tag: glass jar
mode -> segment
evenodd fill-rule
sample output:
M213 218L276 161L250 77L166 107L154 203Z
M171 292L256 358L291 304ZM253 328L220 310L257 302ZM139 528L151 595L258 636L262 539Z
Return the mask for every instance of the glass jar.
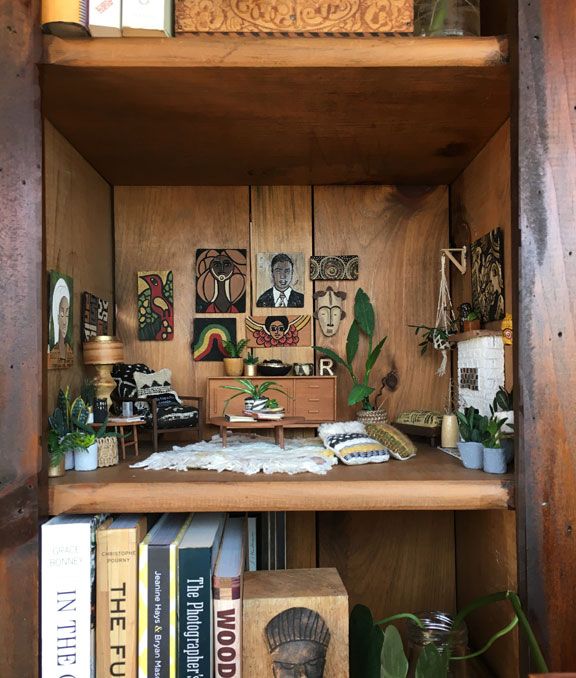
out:
M414 35L431 36L480 36L480 0L415 0L414 11Z
M468 652L468 637L467 628L464 622L455 632L453 628L453 617L446 613L440 612L427 612L416 615L423 621L424 628L420 627L410 620L407 623L407 632L409 669L408 678L414 678L417 663L424 646L432 643L441 651L445 650L450 647L452 656L465 656ZM468 668L466 661L450 662L448 678L468 678L472 675Z

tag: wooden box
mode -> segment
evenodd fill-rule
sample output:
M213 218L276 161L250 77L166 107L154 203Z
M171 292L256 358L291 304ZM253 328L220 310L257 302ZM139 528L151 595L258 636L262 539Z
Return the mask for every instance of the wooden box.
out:
M291 33L295 34L326 33L411 33L413 29L413 0L335 0L329 3L319 0L250 0L244 3L237 0L208 0L200 4L197 0L176 0L175 11L176 33L200 32Z
M309 569L246 572L244 576L243 609L243 675L261 678L273 678L273 661L304 666L306 662L323 662L325 658L323 678L341 678L348 675L348 596L336 568Z

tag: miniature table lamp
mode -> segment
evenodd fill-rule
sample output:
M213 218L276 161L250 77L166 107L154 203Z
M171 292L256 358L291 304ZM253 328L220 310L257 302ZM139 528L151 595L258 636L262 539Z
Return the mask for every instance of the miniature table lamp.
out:
M83 349L84 363L87 365L94 365L96 369L95 387L96 389L96 398L106 399L110 407L111 402L110 395L115 386L115 383L111 376L110 372L111 368L115 363L122 362L124 358L122 342L117 338L113 336L97 336L83 343Z

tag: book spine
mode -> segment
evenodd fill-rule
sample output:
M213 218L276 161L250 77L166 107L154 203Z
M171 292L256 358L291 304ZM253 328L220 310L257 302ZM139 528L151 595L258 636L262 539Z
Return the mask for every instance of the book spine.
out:
M91 654L90 632L91 606L91 574L90 557L91 553L90 538L91 532L89 524L67 524L51 525L47 523L42 527L41 612L42 678L61 678L64 674L75 677L90 676Z
M127 529L103 530L98 532L97 586L97 674L98 678L108 678L112 676L122 676L126 678L136 678L137 672L137 602L138 580L138 546L140 535L138 528L125 528Z
M148 658L148 602L149 598L148 585L148 552L149 548L146 543L141 543L139 549L139 560L138 564L139 578L138 601L138 658L139 678L147 678Z
M170 649L170 626L171 622L170 605L170 550L168 546L159 546L153 545L148 547L148 628L147 639L148 645L147 672L147 678L171 678L170 665L171 654Z
M246 540L247 548L246 571L257 571L257 520L256 516L249 516L247 519L247 538Z
M211 550L207 548L189 548L180 550L179 567L179 585L178 602L179 606L178 633L179 642L178 649L178 678L212 678L212 621L211 586Z
M216 580L214 584L214 599L213 603L214 615L214 649L215 677L220 678L241 678L242 638L242 614L241 581L237 580L230 588L220 588Z

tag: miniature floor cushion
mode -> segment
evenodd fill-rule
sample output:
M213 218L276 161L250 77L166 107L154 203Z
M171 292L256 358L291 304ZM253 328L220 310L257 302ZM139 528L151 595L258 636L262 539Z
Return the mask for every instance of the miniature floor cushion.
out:
M388 461L390 453L382 444L367 434L364 425L360 422L337 422L319 425L318 434L327 448L333 451L344 464L353 465Z

